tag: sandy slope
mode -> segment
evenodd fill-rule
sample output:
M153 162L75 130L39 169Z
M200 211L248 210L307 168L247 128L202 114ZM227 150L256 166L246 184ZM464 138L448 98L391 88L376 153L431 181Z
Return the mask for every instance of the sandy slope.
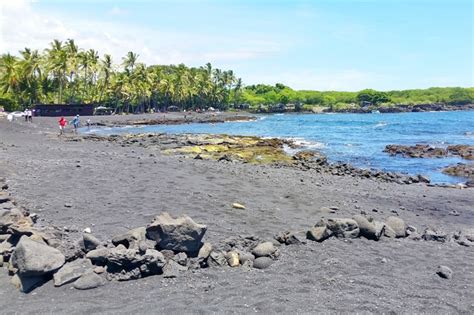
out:
M20 204L39 214L41 225L51 224L79 231L89 226L100 239L107 239L128 229L147 224L155 214L165 211L175 214L185 213L209 227L205 239L214 243L233 235L252 234L266 239L284 230L305 230L324 216L349 217L363 210L379 219L398 213L405 221L421 230L429 225L451 232L474 225L474 191L413 185L401 185L351 178L316 174L299 170L185 159L164 156L139 147L125 147L103 142L69 142L58 138L54 119L36 118L34 124L0 122L0 175L7 178L12 193ZM283 247L280 260L265 271L223 268L200 270L173 280L154 277L122 283L115 282L91 291L70 290L68 286L54 288L50 282L27 295L19 293L9 285L4 271L0 273L0 313L74 313L95 312L128 313L134 311L150 313L162 310L175 313L192 312L320 312L377 312L474 313L474 248L450 243L420 242L406 240L384 240L377 242L360 239L349 241L332 239L322 243ZM451 267L455 273L451 280L440 279L434 272L440 263ZM336 214L321 213L322 206L339 206ZM247 210L237 210L230 207L233 202L245 203ZM461 216L447 215L451 210L457 210Z

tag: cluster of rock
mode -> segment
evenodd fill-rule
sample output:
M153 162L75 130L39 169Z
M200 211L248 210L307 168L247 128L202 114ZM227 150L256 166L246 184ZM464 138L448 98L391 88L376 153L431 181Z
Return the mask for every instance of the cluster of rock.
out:
M421 175L409 175L392 172L386 172L378 170L364 169L358 168L346 163L330 163L325 156L318 152L310 151L301 151L293 156L294 162L293 167L303 170L313 170L319 173L329 173L336 176L348 176L364 178L368 178L379 181L386 182L393 182L399 184L430 183L430 180L428 177Z
M161 275L167 278L177 277L180 273L193 269L219 266L244 267L261 269L269 267L280 254L273 242L262 242L254 236L229 238L216 248L209 243L201 243L207 230L206 226L195 222L188 216L173 218L167 213L160 214L147 226L133 229L102 243L90 233L84 233L80 240L68 241L59 230L33 227L35 216L18 208L5 190L0 191L0 266L5 266L12 277L11 282L23 292L28 292L52 279L55 286L70 284L77 289L92 289L103 285L110 280L125 281L155 275Z
M408 225L401 218L394 216L389 216L384 222L375 220L373 218L362 215L356 215L351 218L336 218L322 219L306 232L306 238L312 241L321 242L331 237L344 238L351 239L361 237L377 241L383 237L390 238L407 238L413 240L419 240L445 242L452 241L467 247L474 246L474 229L466 229L455 233L451 236L444 232L433 228L427 228L420 234L414 226Z
M221 115L217 115L213 113L207 114L198 114L190 113L186 115L177 115L173 117L162 115L161 117L153 119L146 118L142 119L129 119L109 121L102 121L94 125L111 127L122 126L130 126L153 125L173 125L195 123L220 123L236 121L252 121L257 119L256 116L250 115L232 114Z
M466 184L469 187L474 187L474 164L468 164L460 163L456 165L449 166L443 169L443 173L453 176L455 176L468 178L471 179L467 181Z
M390 106L380 106L376 108L380 113L390 113L413 112L421 112L444 111L449 111L474 110L474 104L453 104L435 103L430 104L418 104L414 105L404 104L397 104ZM358 113L371 113L374 108L370 106L368 107L362 107L346 108L337 110L328 108L323 112L335 112Z
M463 158L463 159L474 160L474 146L466 145L451 145L445 148L439 147L435 147L430 145L422 144L417 144L413 146L399 145L387 145L383 151L391 155L400 155L405 157L414 158L440 158L450 156L459 156Z

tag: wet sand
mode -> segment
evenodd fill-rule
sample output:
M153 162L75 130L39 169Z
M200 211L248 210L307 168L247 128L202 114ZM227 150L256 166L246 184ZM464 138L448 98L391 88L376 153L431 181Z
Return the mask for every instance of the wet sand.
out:
M173 215L186 214L209 227L204 240L216 243L234 235L254 235L268 239L285 230L306 231L322 217L350 217L363 211L381 221L390 215L398 215L421 232L429 226L451 233L474 225L474 194L472 189L429 187L424 184L402 185L358 178L335 176L288 168L190 159L164 155L146 148L122 146L107 142L69 141L59 137L55 118L35 118L33 123L0 121L0 177L6 177L11 192L20 205L39 215L38 225L66 227L79 238L82 230L88 226L99 239L106 240L131 228L147 225L154 215L166 210ZM330 239L322 243L310 242L304 245L281 246L281 256L269 269L245 271L238 268L210 268L191 271L176 279L164 279L158 276L127 282L109 282L106 286L87 291L71 290L68 285L56 289L50 281L30 294L19 293L10 283L4 267L0 273L0 306L3 313L155 313L159 311L178 313L318 312L425 313L474 313L474 247L464 247L452 242L444 243L403 239L383 239L377 242L361 238L352 240ZM454 271L453 279L443 279L436 275L437 265L446 265ZM92 117L93 121L131 119L125 116L113 117ZM335 214L323 212L320 207L339 207ZM233 202L246 204L245 210L231 208ZM460 216L448 215L454 209Z

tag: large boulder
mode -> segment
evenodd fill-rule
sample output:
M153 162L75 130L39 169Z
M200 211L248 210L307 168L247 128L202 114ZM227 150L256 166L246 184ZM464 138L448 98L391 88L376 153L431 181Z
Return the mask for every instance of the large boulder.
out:
M22 236L16 247L16 248L12 255L12 262L14 267L18 269L19 274L23 276L40 276L55 271L65 264L65 256L58 250L49 246L32 240L26 236Z
M64 265L54 274L53 278L55 286L61 286L65 284L70 283L76 280L89 270L91 270L93 266L90 260L86 259L79 259L74 261L69 262Z
M352 219L344 218L330 218L327 222L327 227L336 237L347 238L357 238L360 232L359 227L356 221Z
M197 253L201 246L201 241L207 229L207 226L195 223L190 217L185 215L177 218L172 218L169 214L165 212L155 218L151 224L146 227L146 234L147 238L154 240L160 249L168 249L176 252Z
M385 221L385 225L391 228L395 233L395 237L398 238L402 237L406 237L407 233L406 234L407 226L403 220L398 217L393 216L389 216Z

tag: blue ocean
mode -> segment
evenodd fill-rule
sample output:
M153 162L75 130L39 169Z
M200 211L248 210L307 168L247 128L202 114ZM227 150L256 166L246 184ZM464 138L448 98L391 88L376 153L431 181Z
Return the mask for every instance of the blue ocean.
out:
M359 167L413 174L423 174L429 176L434 183L457 183L465 181L465 179L448 176L441 173L443 167L461 162L469 162L458 158L416 159L390 156L382 151L387 144L398 144L413 145L419 143L442 147L452 144L467 144L474 145L474 111L460 111L458 112L437 112L382 114L279 114L257 116L257 121L247 122L230 122L218 124L153 125L155 126L114 128L89 131L105 134L157 132L162 133L200 133L246 135L253 135L267 137L277 137L293 139L301 144L307 149L319 150L327 155L330 161L347 162Z

